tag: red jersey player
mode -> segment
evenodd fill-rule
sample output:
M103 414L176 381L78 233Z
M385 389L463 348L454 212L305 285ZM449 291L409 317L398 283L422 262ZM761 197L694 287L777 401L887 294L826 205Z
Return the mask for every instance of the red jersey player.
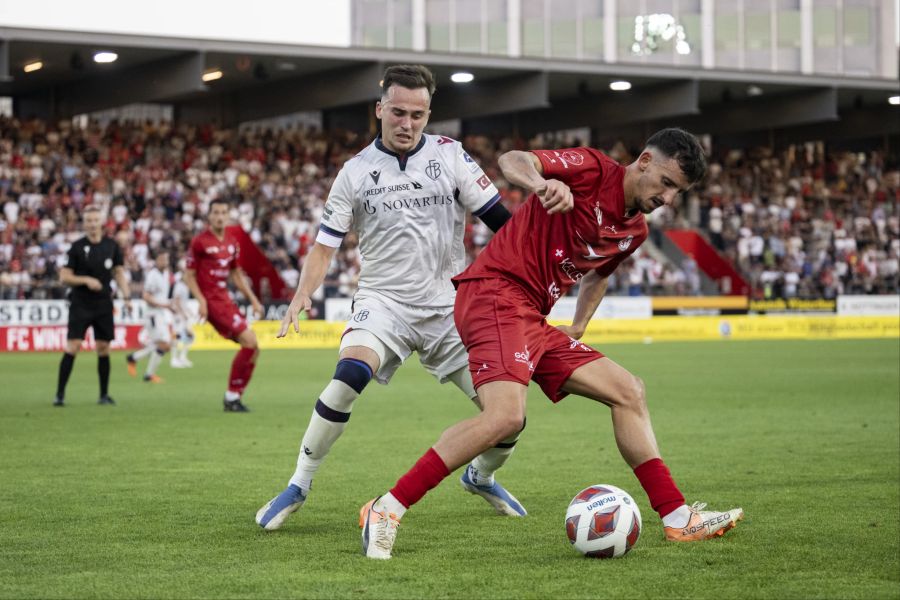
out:
M713 538L732 528L744 513L739 507L726 512L703 511L704 504L688 506L660 456L650 420L642 381L594 349L578 341L606 291L608 275L648 237L644 215L672 202L705 174L706 162L696 137L680 129L664 129L650 138L638 159L625 168L592 148L508 153L500 158L501 169L509 181L536 193L495 236L471 266L453 280L459 286L455 306L455 322L469 354L469 366L484 412L446 430L438 441L389 492L365 505L361 511L364 553L371 558L389 559L401 515L451 472L524 425L527 385L532 378L554 403L572 392L610 406L617 446L648 495L652 507L661 515L667 540L694 541ZM572 326L555 328L545 321L553 303L577 282L581 284ZM546 209L556 198L570 193L574 199L574 211L553 215Z
M228 220L229 206L227 201L219 199L210 202L208 216L209 228L193 238L187 255L185 281L194 297L199 301L199 315L201 320L207 319L222 337L238 343L241 347L232 363L228 387L223 402L225 412L249 412L241 401L242 394L251 377L259 350L256 336L228 294L228 280L233 281L238 290L250 301L258 319L262 317L263 308L238 266L239 244L225 229Z

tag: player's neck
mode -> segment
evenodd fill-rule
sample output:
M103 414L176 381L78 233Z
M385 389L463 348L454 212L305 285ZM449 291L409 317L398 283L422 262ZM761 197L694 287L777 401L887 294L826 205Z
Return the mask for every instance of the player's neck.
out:
M221 241L224 237L225 233L225 229L223 228L218 230L211 227L210 228L211 233Z
M629 218L635 216L637 208L635 204L636 193L635 195L636 177L634 171L638 163L634 162L626 167L625 173L623 179L624 204L625 214L624 216Z
M92 244L96 244L101 241L103 236L102 232L99 232L95 234L86 233L85 237L86 237L88 241Z

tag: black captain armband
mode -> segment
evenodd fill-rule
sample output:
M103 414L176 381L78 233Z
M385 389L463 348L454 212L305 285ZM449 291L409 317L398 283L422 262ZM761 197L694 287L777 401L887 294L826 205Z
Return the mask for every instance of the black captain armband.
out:
M495 233L511 218L511 214L501 202L497 201L487 210L483 213L476 216Z

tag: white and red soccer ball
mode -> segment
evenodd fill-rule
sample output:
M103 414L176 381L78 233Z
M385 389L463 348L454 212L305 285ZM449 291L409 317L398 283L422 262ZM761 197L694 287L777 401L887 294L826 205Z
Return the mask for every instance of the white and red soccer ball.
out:
M570 542L576 550L588 557L597 558L618 558L628 553L638 540L641 530L641 515L638 507L630 495L621 489L607 484L599 484L588 487L575 496L569 505L566 516L566 532Z

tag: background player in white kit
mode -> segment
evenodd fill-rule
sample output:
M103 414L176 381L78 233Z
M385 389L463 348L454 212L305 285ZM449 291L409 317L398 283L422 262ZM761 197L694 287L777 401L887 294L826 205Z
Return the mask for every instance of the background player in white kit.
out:
M466 353L451 316L455 294L450 278L466 268L463 238L468 210L496 231L509 217L493 184L458 142L447 137L422 134L430 113L434 82L431 72L424 66L399 65L387 68L382 83L382 97L375 110L383 129L380 137L343 166L330 191L314 248L304 262L297 291L282 322L278 337L286 335L291 325L299 332L299 314L311 307L310 295L321 285L329 265L345 234L354 226L358 234L363 264L351 318L341 340L340 357L333 379L319 397L302 442L296 470L286 489L257 512L256 523L268 530L275 530L306 501L316 470L348 423L353 403L372 377L384 385L410 353L417 351L422 365L443 383L450 380L477 404ZM464 489L483 497L501 514L524 517L526 510L492 476L509 456L518 438L518 433L477 457L461 476Z
M170 367L175 368L189 368L194 365L187 357L188 351L194 340L193 325L198 320L190 300L191 296L190 290L184 280L182 267L180 271L176 274L171 293L172 304L174 341L170 359Z
M169 252L161 250L155 255L154 264L145 277L142 296L147 305L144 329L147 340L143 349L126 356L128 371L131 376L137 376L137 361L149 355L147 367L143 377L144 382L163 383L162 379L155 373L162 359L171 346L171 307L170 296L171 274L169 270Z

